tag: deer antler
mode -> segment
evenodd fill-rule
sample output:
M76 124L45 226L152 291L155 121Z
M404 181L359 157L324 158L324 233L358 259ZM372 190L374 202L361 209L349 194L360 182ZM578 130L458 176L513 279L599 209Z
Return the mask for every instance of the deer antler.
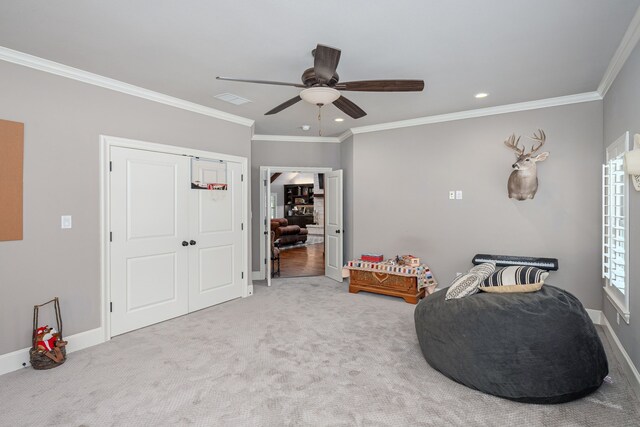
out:
M538 151L544 144L546 140L546 136L544 131L542 129L538 129L538 133L534 133L533 137L529 137L529 139L539 142L537 146L532 146L532 148L530 154L532 154Z
M519 148L518 144L520 140L519 136L516 141L516 139L515 134L512 134L508 139L504 141L504 144L508 147L515 151L520 155L524 154L525 147Z

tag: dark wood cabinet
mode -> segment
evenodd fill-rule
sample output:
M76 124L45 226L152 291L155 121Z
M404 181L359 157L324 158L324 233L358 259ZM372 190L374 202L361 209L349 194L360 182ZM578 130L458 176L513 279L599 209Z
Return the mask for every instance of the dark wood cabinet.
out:
M306 225L315 223L314 222L313 215L294 215L290 216L285 216L288 221L288 225L297 225L301 227L306 228Z
M314 199L313 184L290 184L284 186L284 203L285 217L288 221L289 225L298 225L305 228L307 224L314 224Z

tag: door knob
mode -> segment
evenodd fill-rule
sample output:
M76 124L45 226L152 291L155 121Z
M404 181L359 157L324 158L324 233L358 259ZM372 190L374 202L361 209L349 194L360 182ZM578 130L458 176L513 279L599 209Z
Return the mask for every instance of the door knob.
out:
M194 240L190 240L189 244L191 245L195 245L196 243L196 241Z
M339 234L342 232L340 230L336 230L335 233Z
M183 246L185 247L189 245L190 244L186 241L182 241L182 246Z

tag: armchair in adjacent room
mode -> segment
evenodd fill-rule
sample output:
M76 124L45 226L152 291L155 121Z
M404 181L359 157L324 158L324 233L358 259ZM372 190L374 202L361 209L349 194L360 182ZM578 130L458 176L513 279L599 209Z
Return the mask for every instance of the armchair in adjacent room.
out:
M281 245L293 244L299 242L303 243L307 241L308 234L308 230L297 225L289 225L287 219L283 218L275 218L271 220L271 231L275 233L275 240L278 240Z

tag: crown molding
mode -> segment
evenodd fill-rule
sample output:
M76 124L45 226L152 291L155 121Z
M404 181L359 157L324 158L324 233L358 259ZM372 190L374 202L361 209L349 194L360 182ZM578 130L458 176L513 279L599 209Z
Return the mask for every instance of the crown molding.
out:
M597 89L598 93L603 97L605 96L640 39L640 8L638 8L627 29L616 51L613 56Z
M174 107L249 127L254 126L254 120L231 114L212 108L143 88L62 64L0 46L0 60L24 66L56 75L141 98Z
M356 134L373 132L445 122L522 111L601 100L640 38L640 7L634 17L609 67L597 92L593 92L478 109L438 115L352 128L336 137L273 135L254 134L251 141L276 142L308 142L339 143ZM0 46L0 60L24 66L56 75L152 101L249 127L254 129L255 121L247 118L235 115L123 82L28 54Z
M335 137L296 136L286 135L265 135L257 134L252 136L252 141L271 142L309 142L332 143L340 143L349 137L353 135L350 129Z
M580 103L602 100L602 96L597 92L589 92L585 93L545 99L484 108L431 116L367 126L351 128L351 134L358 134L410 127L452 121L509 113Z
M353 135L353 133L351 129L350 129L338 136L339 141L342 142Z
M340 143L341 141L339 137L303 136L279 135L268 135L254 134L251 139L252 141L271 142L310 142L333 143Z

